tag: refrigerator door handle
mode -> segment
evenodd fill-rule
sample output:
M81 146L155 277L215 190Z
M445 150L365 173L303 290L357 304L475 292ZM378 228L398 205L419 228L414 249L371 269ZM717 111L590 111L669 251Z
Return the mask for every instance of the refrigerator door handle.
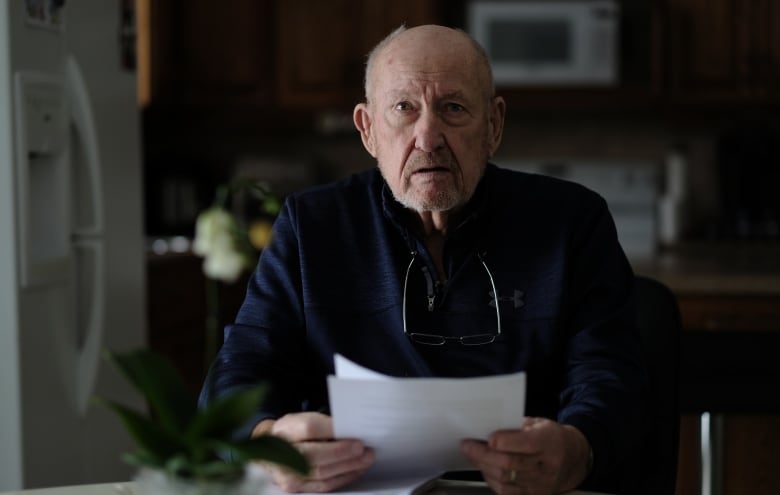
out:
M76 259L77 302L81 314L77 321L75 396L77 410L85 416L96 383L105 325L105 299L106 287L103 243L102 236L104 232L101 162L98 135L89 93L81 70L77 61L72 55L67 55L65 63L65 83L67 99L70 105L70 119L74 129L72 147L80 153L73 155L72 169L76 188L73 192L74 215L72 222L71 240L74 251L79 250L85 255L81 262Z
M81 225L79 221L74 221L73 234L79 236L97 236L103 234L104 220L103 215L104 209L102 191L101 163L98 135L91 102L84 78L77 61L72 55L68 55L65 64L65 83L68 101L70 105L71 122L75 129L77 142L71 144L83 150L84 164L83 171L86 176L86 198L74 197L74 201L83 201L87 204L89 211L89 216L85 225ZM75 168L81 164L74 164Z
M81 273L76 277L77 283L76 292L78 317L76 321L77 329L77 346L75 356L75 398L77 410L82 416L86 414L97 379L103 339L103 330L106 324L105 311L105 300L106 288L104 246L102 240L94 239L75 239L73 245L76 256L75 268Z

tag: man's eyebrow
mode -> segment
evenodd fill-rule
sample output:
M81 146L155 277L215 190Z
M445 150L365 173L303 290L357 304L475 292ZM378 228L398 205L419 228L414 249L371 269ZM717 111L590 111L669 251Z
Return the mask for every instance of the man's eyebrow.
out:
M455 99L462 100L466 100L468 99L463 91L459 90L454 91L442 94L438 99L442 100Z
M455 101L467 103L471 101L465 92L461 90L455 90L435 96L435 101L440 103L455 100ZM407 91L403 90L389 90L385 96L389 102L395 103L397 102L416 98Z

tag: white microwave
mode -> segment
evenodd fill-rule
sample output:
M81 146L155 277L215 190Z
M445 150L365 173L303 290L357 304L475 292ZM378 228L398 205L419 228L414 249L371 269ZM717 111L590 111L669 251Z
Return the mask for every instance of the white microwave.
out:
M499 1L474 0L469 3L467 20L470 33L485 48L492 66L496 84L505 86L590 85L610 86L618 83L619 8L615 0L523 0Z

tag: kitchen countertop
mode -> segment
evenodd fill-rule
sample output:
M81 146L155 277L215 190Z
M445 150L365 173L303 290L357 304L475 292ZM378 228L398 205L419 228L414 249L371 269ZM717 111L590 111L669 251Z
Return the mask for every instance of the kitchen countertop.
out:
M720 242L704 243L685 243L684 244L659 251L654 258L643 260L632 260L632 265L636 273L654 278L666 284L678 295L698 295L715 294L780 296L780 242L742 242L724 243Z
M632 259L631 263L635 273L655 278L668 286L678 295L708 295L780 296L780 241L776 242L691 242L660 250L650 259ZM189 250L189 244L170 250L169 245L176 247L176 243L166 239L165 251L155 253L150 240L147 261L151 263L163 263L175 259L192 259L196 257Z

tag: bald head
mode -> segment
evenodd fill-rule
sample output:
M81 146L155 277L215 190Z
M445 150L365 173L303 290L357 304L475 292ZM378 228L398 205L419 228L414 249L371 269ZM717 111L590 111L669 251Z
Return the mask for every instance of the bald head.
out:
M436 25L424 25L411 28L399 27L382 40L369 54L366 67L365 82L365 101L370 102L373 97L373 90L376 84L377 67L382 66L389 71L381 70L382 74L391 74L396 70L403 70L411 66L419 68L428 68L433 71L450 67L469 67L475 72L474 76L479 82L488 98L494 95L494 87L492 71L485 51L474 39L463 31Z

